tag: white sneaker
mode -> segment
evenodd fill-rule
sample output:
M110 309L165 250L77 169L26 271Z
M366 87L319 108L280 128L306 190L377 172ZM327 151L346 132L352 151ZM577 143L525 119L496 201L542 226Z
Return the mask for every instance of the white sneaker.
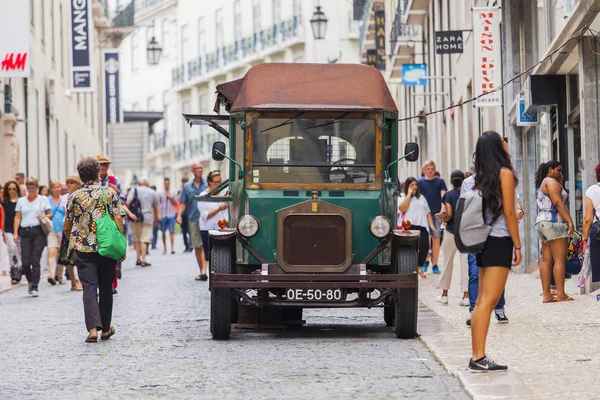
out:
M448 303L448 296L441 296L441 295L437 297L437 302L447 305Z
M459 306L469 307L470 306L470 302L468 298L464 298L459 302Z
M39 296L38 291L34 289L33 291L32 289L31 296L33 297L37 297Z

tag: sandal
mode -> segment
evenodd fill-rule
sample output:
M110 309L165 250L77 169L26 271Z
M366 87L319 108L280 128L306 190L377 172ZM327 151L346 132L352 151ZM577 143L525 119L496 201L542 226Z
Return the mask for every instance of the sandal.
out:
M201 281L202 279L200 274L199 276L195 277L196 282L197 281Z
M552 297L552 299L548 300L543 300L543 303L550 303L557 302L557 298L556 297Z
M565 297L567 298L562 299L556 298L556 302L560 302L575 301L575 299L573 297L569 296Z
M96 336L92 336L90 333L85 340L86 343L96 343L98 339L98 335L96 333Z
M106 336L104 333L101 336L101 340L109 340L115 333L115 329L113 325L110 325L110 330Z
M12 281L11 279L11 285L15 285L18 284L18 281L13 279Z
M427 278L427 276L423 270L421 269L423 268L418 268L418 273L421 278Z

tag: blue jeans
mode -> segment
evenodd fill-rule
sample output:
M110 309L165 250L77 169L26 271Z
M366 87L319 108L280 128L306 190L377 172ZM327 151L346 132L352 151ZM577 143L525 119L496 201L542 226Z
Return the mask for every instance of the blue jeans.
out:
M158 225L153 227L153 232L151 245L153 249L156 248L157 243L159 226Z
M478 294L479 272L479 268L476 264L476 255L470 254L468 256L468 273L469 277L468 288L469 300L470 304L469 311L472 312L474 308L477 298ZM503 310L505 303L505 295L504 290L494 310Z

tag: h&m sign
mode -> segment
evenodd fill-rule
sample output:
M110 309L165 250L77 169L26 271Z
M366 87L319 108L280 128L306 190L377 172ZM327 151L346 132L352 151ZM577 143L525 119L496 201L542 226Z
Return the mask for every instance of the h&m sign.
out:
M436 54L463 54L463 31L459 30L460 31L436 31L435 35L436 43L435 41L436 50Z

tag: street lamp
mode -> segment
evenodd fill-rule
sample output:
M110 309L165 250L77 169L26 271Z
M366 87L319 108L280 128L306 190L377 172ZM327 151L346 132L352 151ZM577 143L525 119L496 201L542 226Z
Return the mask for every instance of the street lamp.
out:
M325 15L321 10L321 6L316 6L316 11L313 15L312 19L310 21L313 33L314 39L317 40L323 40L326 32L326 28L328 20Z
M162 48L156 40L154 36L153 36L148 44L147 51L147 60L149 65L153 66L158 65L162 52Z

